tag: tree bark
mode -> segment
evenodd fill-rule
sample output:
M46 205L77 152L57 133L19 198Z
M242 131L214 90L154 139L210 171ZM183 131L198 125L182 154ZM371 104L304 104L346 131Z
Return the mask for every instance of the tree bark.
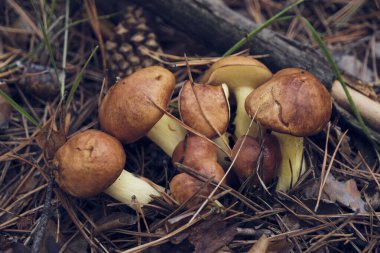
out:
M164 19L167 23L189 35L192 38L202 43L213 51L223 54L225 52L248 33L258 26L255 23L230 9L218 0L133 0ZM243 48L249 48L251 54L267 54L270 56L259 60L275 71L289 67L295 67L304 69L309 71L316 75L324 84L329 89L334 79L334 75L325 58L316 50L308 46L287 38L268 29L264 29L252 40L247 43Z

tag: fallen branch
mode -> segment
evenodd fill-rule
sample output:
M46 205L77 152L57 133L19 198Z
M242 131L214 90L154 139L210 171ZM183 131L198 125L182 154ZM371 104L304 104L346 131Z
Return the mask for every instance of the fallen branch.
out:
M157 15L163 18L166 22L179 30L183 31L191 37L207 46L211 49L221 54L225 53L228 49L259 25L230 9L218 0L133 0L137 3L145 7ZM274 71L289 67L296 67L305 69L315 74L329 89L335 77L326 60L318 51L310 47L285 37L268 29L264 29L252 40L244 46L251 49L249 53L263 55L268 53L269 57L260 59Z

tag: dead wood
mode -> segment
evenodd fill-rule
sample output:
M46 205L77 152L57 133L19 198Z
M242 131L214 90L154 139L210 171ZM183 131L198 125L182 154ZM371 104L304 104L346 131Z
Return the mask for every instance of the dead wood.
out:
M258 26L254 22L235 12L226 6L219 0L183 0L179 1L175 0L134 0L165 20L169 24L178 29L184 32L197 41L204 44L212 50L222 54L248 33ZM251 54L256 54L260 55L267 54L270 56L260 60L274 71L289 67L297 67L305 69L313 73L329 88L330 88L335 76L320 52L308 46L287 38L268 29L264 29L252 40L247 43L244 48L249 48Z

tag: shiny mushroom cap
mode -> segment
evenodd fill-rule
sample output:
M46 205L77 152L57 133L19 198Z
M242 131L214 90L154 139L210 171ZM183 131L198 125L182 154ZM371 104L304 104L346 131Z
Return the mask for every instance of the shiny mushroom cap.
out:
M181 118L185 124L209 138L213 138L219 135L217 131L222 134L227 130L230 114L229 115L230 110L228 100L221 84L217 86L204 84L193 84L189 81L186 81L181 90L179 96L179 109Z
M259 161L260 149L260 144L257 139L250 136L246 136L244 143L243 143L244 135L237 140L232 150L232 154L231 158L233 161L237 155L237 157L233 165L233 169L238 176L241 182L244 182L245 180L253 175L255 176L253 181L254 185L258 183L257 175L255 175L257 167ZM281 161L281 153L279 143L276 137L272 135L266 134L263 139L263 157L260 176L266 184L273 180L277 176L277 171Z
M135 141L145 135L162 117L163 113L155 104L166 109L175 86L175 77L170 71L162 67L156 66L141 69L135 72L126 78L122 79L111 88L103 99L99 109L99 119L102 129L115 137L124 143L130 143Z
M212 191L213 191L214 187L210 185L200 190L204 183L189 175L185 173L181 173L172 178L170 185L170 190L176 200L181 204L183 203L196 193L199 189L200 191L186 206L189 208L193 207L205 200ZM201 174L218 182L220 182L225 174L223 169L217 162L208 159L204 160L200 160L194 168Z
M206 159L216 162L217 160L217 150L215 146L210 142L201 137L194 135L189 135L182 141L177 145L173 153L172 157L172 161L173 165L176 163L181 163L187 166L191 167L201 160Z
M93 196L102 192L110 186L120 175L125 165L126 157L125 153L121 144L117 139L103 132L96 130L87 130L72 137L62 146L58 150L55 155L55 159L58 169L55 173L55 178L60 187L65 191L74 196L83 198Z
M270 70L263 64L257 60L250 57L244 56L229 56L219 60L212 65L206 72L202 79L202 83L215 84L219 84L226 83L230 89L234 89L240 86L249 86L253 88L257 87L271 78L272 74Z
M282 70L274 75L271 79L252 92L247 98L245 104L245 108L248 114L252 117L256 114L255 121L266 127L278 132L302 137L312 135L321 131L330 119L332 108L332 100L328 91L316 77L305 70L292 68Z

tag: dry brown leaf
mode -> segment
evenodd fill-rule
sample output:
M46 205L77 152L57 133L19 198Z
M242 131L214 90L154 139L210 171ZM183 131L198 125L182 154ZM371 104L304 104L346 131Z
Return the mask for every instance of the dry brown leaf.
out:
M326 183L323 189L321 200L331 202L338 203L347 207L354 211L358 211L361 213L365 213L367 212L365 208L366 202L361 198L361 194L357 188L356 182L352 179L345 182L340 182L335 179L335 177L330 174L327 177ZM306 193L307 198L315 198L318 196L319 182L317 187L317 184L316 184L307 188Z
M268 249L269 244L269 240L266 235L262 235L258 241L249 249L248 253L266 253Z
M340 182L335 179L330 173L327 179L326 184L323 190L329 197L331 201L336 202L348 207L354 211L358 211L361 213L366 213L365 207L366 203L361 199L361 195L357 188L355 180L351 179L345 182Z
M215 252L220 249L227 244L234 238L237 233L237 228L238 224L229 225L228 222L224 221L222 216L213 216L210 220L206 220L195 225L192 229L190 234L189 241L193 244L195 248L194 253L211 253Z
M267 252L270 253L287 253L292 251L294 247L294 245L286 238L284 238L279 240L273 241L272 240L269 244Z
M44 152L47 159L52 159L57 150L66 142L66 137L64 129L60 129L59 131L55 131L52 128L50 132L49 127L41 130L41 132L37 135L35 139L38 145Z
M48 68L44 66L34 64L30 64L25 66L23 76L19 82L20 88L27 94L31 94L35 95L40 98L50 100L56 96L59 92L60 86L56 79L53 68ZM59 71L59 75L61 75L61 71Z

